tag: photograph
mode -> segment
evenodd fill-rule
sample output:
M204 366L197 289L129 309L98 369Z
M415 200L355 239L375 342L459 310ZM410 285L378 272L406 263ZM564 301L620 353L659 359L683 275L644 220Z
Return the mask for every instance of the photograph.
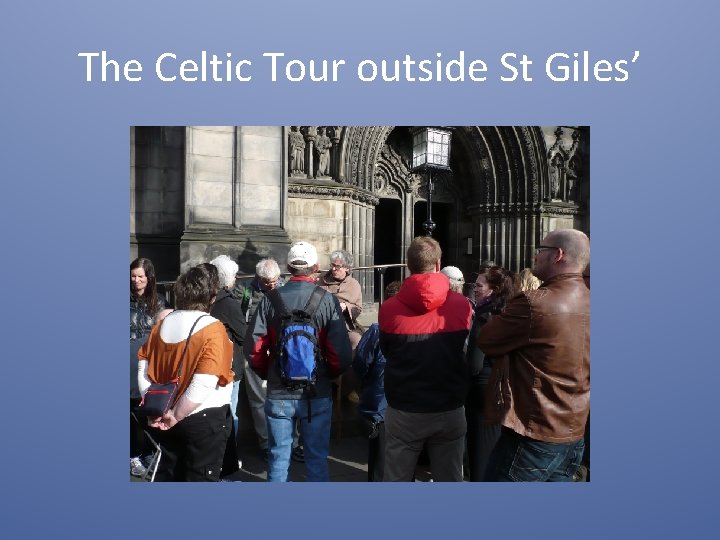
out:
M590 126L470 126L130 126L130 481L433 481L589 481L590 339Z

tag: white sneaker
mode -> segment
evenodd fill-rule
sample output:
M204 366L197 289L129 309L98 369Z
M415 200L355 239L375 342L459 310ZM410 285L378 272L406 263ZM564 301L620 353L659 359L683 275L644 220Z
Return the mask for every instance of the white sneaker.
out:
M137 477L142 477L146 475L147 471L146 467L141 461L140 457L134 457L130 459L130 475Z

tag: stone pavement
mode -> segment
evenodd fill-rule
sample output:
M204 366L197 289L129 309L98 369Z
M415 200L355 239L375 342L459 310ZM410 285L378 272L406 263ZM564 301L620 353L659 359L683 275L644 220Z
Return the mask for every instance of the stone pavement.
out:
M328 458L330 481L335 482L367 482L367 438L361 434L361 425L356 416L351 417L355 404L347 400L342 401L342 424L335 422L331 439L330 454ZM250 482L261 482L267 479L267 465L261 452L255 444L241 444L239 452L242 463L241 470L229 476L224 480ZM305 464L291 461L288 480L294 482L302 482L305 478ZM416 473L416 481L430 481L430 475L426 466L418 466ZM131 481L141 481L137 478L131 477Z

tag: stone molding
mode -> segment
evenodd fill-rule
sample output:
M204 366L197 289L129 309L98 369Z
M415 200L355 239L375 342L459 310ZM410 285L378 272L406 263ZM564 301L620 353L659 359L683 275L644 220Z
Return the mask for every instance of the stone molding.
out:
M360 188L342 185L336 183L304 182L291 181L288 187L288 195L295 198L303 198L326 199L338 200L368 204L375 206L379 203L379 197L370 192Z
M496 203L475 205L468 207L468 211L473 214L498 216L537 215L545 215L574 216L582 213L581 209L576 205L569 203L563 203L559 202L554 204L542 203Z

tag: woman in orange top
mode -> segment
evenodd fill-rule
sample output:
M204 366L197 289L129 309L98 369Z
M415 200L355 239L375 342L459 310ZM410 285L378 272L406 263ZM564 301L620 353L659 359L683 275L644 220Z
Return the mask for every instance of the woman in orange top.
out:
M163 417L148 419L152 434L164 450L156 476L156 481L219 481L224 452L232 424L230 408L233 374L231 367L233 348L222 323L208 314L218 289L218 271L211 265L199 265L182 274L175 283L176 310L166 316L162 323L155 326L139 352L138 383L143 396L152 382L166 383L175 378L181 361L182 365L177 401Z

